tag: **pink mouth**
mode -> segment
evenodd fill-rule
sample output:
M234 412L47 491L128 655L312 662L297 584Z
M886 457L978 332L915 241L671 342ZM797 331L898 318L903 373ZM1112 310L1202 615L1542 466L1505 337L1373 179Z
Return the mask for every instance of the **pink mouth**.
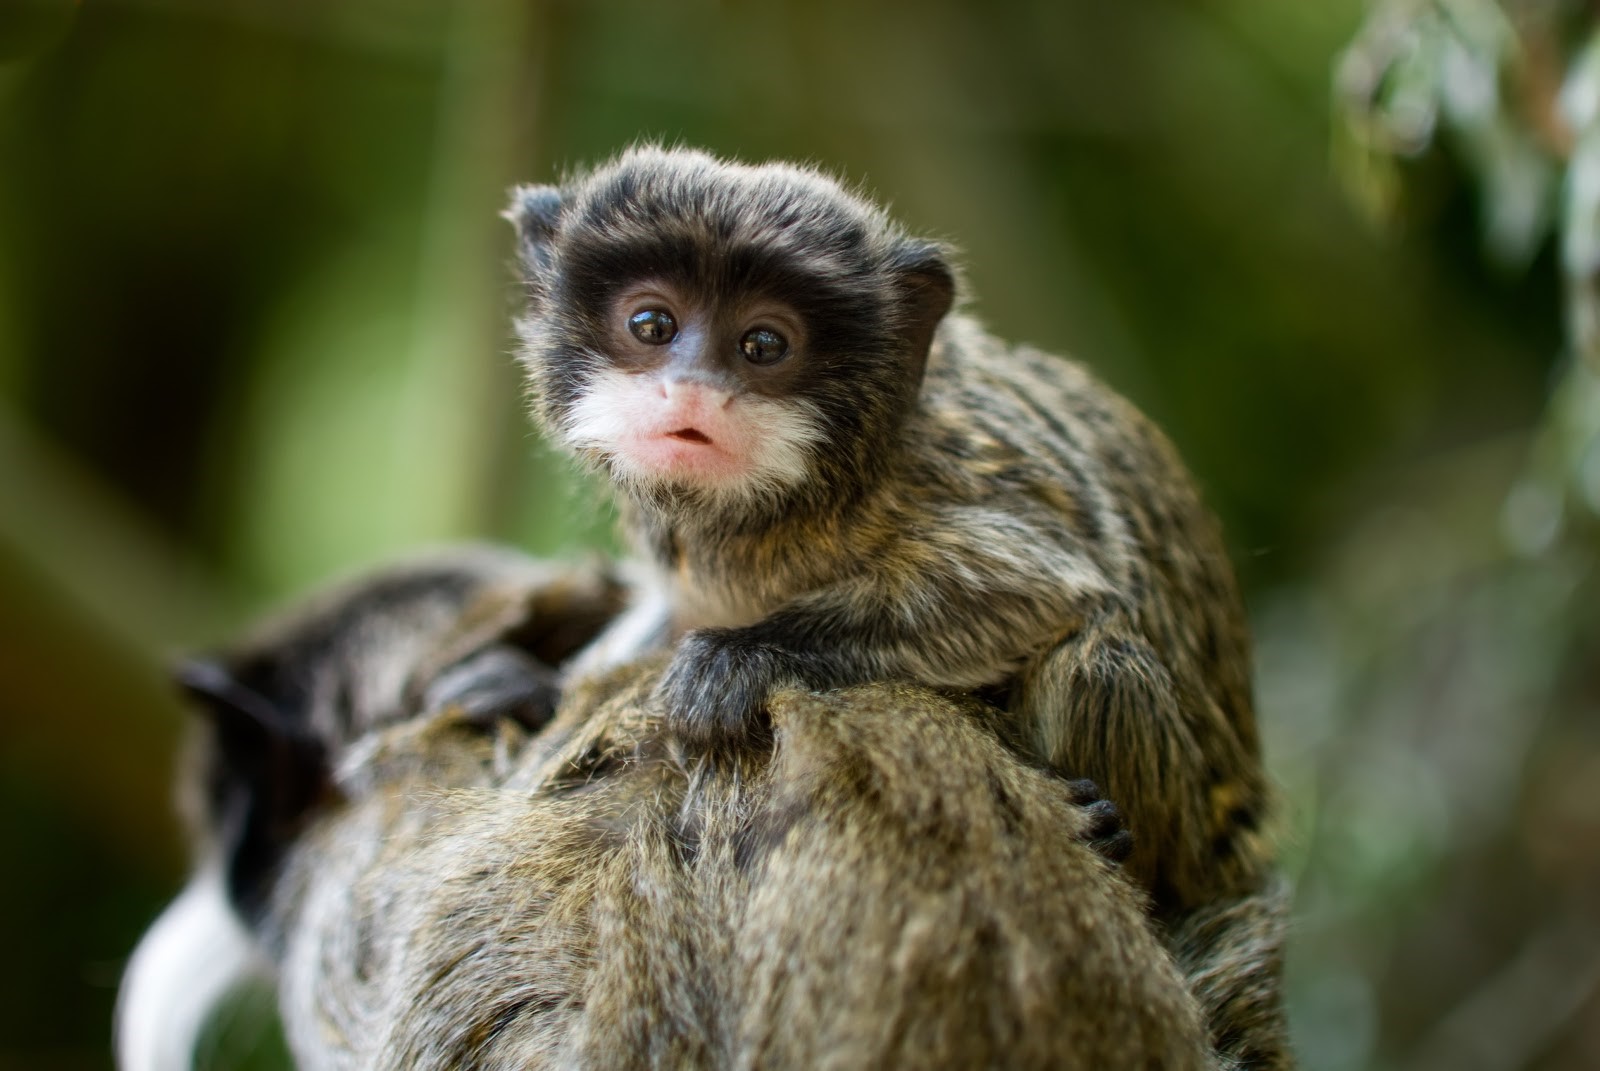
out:
M714 485L738 478L746 469L746 460L729 447L729 441L720 441L697 427L683 426L673 430L649 432L627 442L624 453L638 470L660 477L692 484Z

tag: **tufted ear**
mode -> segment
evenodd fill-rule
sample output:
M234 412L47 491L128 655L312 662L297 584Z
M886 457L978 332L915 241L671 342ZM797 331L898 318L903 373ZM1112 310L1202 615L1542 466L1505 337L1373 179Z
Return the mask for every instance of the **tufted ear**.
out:
M552 261L550 247L563 209L562 192L558 187L547 185L525 185L513 188L511 202L502 215L513 224L517 235L518 253L526 274L531 277L547 269Z
M953 305L956 292L956 275L947 258L947 249L938 243L913 240L903 243L895 256L893 267L900 306L901 332L920 381L936 329Z

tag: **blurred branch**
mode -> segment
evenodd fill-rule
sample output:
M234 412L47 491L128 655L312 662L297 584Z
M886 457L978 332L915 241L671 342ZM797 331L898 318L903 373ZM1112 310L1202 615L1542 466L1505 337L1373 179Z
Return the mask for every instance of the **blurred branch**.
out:
M1317 770L1300 789L1317 840L1301 884L1306 920L1298 953L1320 967L1301 1006L1306 1035L1345 1046L1309 1056L1323 1068L1503 1069L1588 1067L1580 1010L1593 1005L1600 985L1600 920L1574 896L1551 896L1551 885L1589 890L1589 873L1573 863L1536 859L1521 842L1540 778L1556 778L1546 752L1592 752L1592 637L1600 622L1600 358L1600 64L1592 47L1596 9L1558 0L1378 0L1336 67L1337 156L1355 193L1387 221L1399 216L1419 159L1434 153L1477 190L1484 245L1504 265L1521 269L1558 242L1566 319L1561 361L1541 418L1512 441L1508 465L1473 444L1397 478L1341 543L1324 574L1305 590L1287 592L1262 623L1263 707L1296 711L1305 724L1268 728L1317 742L1297 757ZM1340 1034L1354 1006L1371 1019L1353 1041ZM1326 975L1347 988L1339 1000L1317 999ZM1523 349L1521 360L1541 364L1550 356Z
M499 217L507 192L528 152L540 102L531 72L541 68L536 54L549 35L537 32L544 5L514 0L474 0L450 6L444 70L423 213L424 221L413 299L412 345L400 372L407 386L397 427L392 474L401 478L390 497L415 512L404 527L441 536L472 534L487 527L487 506L494 492L495 456L501 452L495 422L484 417L508 408L495 389L503 383L487 358L502 347L508 308L505 267L510 230Z
M231 518L245 568L270 591L290 591L334 570L424 542L483 536L505 491L498 466L510 437L526 437L512 364L504 351L512 303L507 269L510 241L499 213L538 123L537 65L526 62L548 39L544 6L507 0L465 0L445 7L426 143L404 159L405 166L423 166L422 183L374 193L360 208L370 224L359 240L332 246L298 278L298 293L280 303L279 328L256 363L261 378L246 395L244 492Z
M1525 265L1549 231L1555 175L1549 142L1539 136L1551 128L1553 116L1547 68L1518 38L1511 15L1490 0L1389 0L1375 5L1366 23L1337 66L1335 88L1342 115L1336 159L1359 198L1382 219L1397 213L1401 184L1400 161L1422 155L1445 129L1484 187L1484 230L1491 253L1504 262Z
M1567 308L1568 363L1535 444L1529 466L1506 499L1505 530L1513 550L1534 556L1548 549L1574 524L1593 538L1593 522L1600 517L1600 34L1593 9L1581 18L1571 6L1532 0L1381 0L1337 66L1336 89L1344 120L1339 146L1350 184L1367 203L1385 214L1394 212L1402 160L1423 154L1445 133L1480 184L1485 238L1492 253L1507 263L1526 264L1554 230L1559 233Z

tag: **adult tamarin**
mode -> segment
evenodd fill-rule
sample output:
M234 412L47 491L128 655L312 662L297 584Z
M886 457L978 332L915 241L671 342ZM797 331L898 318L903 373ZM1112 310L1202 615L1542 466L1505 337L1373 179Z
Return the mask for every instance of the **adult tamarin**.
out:
M616 484L627 530L659 571L659 598L645 600L578 663L591 668L672 642L672 660L658 690L669 735L689 754L729 755L766 739L765 699L781 684L818 690L900 679L983 695L1007 712L998 729L1007 742L1068 776L1092 778L1123 811L1135 842L1127 870L1144 885L1193 976L1241 931L1227 913L1238 903L1277 903L1264 824L1269 800L1252 708L1246 620L1218 528L1169 442L1143 415L1075 363L996 339L971 318L951 311L958 286L946 247L907 235L877 207L815 171L783 164L737 165L692 151L637 148L562 185L519 188L507 213L517 228L528 301L520 349L538 419L552 437ZM1276 922L1244 1002L1276 1022ZM1289 1059L1278 1041L1240 1043L1240 1057L1266 1067ZM1226 1019L1244 998L1233 992L1210 1001ZM1220 1039L1240 1032L1236 1023L1212 1022Z
M273 981L295 1065L308 1071L603 1069L970 1069L1233 1071L1206 1039L1201 1008L1143 914L1143 898L1094 844L1110 831L1086 788L1022 761L988 732L980 704L898 684L772 698L782 752L750 751L708 770L671 761L651 695L663 667L660 657L630 664L597 683L568 690L553 721L543 722L550 672L618 611L620 587L605 573L476 548L438 553L339 584L208 658L185 663L181 676L204 721L187 772L197 836L195 879L143 939L123 982L117 1045L122 1071L187 1071L207 1011L255 963Z

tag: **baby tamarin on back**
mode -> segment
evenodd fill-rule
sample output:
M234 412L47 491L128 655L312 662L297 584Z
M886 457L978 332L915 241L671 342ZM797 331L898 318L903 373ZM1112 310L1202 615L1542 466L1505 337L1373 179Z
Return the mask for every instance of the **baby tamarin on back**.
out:
M1001 733L1057 770L1097 781L1123 810L1136 842L1128 865L1166 917L1258 886L1270 860L1260 830L1268 800L1251 704L1246 621L1218 529L1167 439L1137 411L1075 363L995 339L971 318L951 312L956 278L941 244L909 237L878 208L815 172L781 164L739 166L696 152L638 148L561 187L522 187L508 213L517 227L529 298L522 353L538 417L550 434L620 487L625 526L659 567L666 596L617 625L590 662L682 636L661 690L673 731L690 750L731 748L762 734L762 702L778 684L823 688L893 678L992 695L1010 714Z

